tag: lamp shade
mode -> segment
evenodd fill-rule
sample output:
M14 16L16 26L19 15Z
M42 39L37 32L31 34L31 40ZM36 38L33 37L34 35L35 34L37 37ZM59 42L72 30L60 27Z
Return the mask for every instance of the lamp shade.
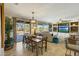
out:
M31 20L31 23L35 23L36 21L35 20Z

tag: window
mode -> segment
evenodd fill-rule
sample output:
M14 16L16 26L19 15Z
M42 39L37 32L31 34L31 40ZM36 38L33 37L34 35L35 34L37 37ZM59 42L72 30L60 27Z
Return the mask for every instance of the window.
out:
M24 28L25 33L30 33L30 24L26 24L25 23Z
M42 25L38 24L37 27L37 32L49 31L49 25L47 24L40 24Z

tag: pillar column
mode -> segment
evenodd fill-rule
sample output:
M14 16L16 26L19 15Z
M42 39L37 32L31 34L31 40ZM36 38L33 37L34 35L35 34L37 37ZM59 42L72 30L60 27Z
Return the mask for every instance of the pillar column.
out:
M1 39L2 37L1 42L1 48L4 48L4 44L5 36L5 22L4 9L4 3L2 3L1 8L1 13L2 11L1 16Z

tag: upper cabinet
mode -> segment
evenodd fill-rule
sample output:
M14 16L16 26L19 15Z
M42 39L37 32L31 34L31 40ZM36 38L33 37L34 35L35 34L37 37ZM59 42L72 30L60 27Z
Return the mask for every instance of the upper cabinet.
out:
M70 25L70 32L74 33L72 32L78 32L78 22L71 22Z

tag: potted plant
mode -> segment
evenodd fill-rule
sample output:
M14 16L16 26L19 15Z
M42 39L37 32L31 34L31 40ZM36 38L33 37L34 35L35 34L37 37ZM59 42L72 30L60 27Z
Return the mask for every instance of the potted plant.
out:
M6 36L5 43L5 49L11 48L12 47L11 43L13 42L10 42L14 40L11 38L10 37L10 33L12 29L12 24L10 23L11 19L8 17L6 17L5 20L5 38Z

